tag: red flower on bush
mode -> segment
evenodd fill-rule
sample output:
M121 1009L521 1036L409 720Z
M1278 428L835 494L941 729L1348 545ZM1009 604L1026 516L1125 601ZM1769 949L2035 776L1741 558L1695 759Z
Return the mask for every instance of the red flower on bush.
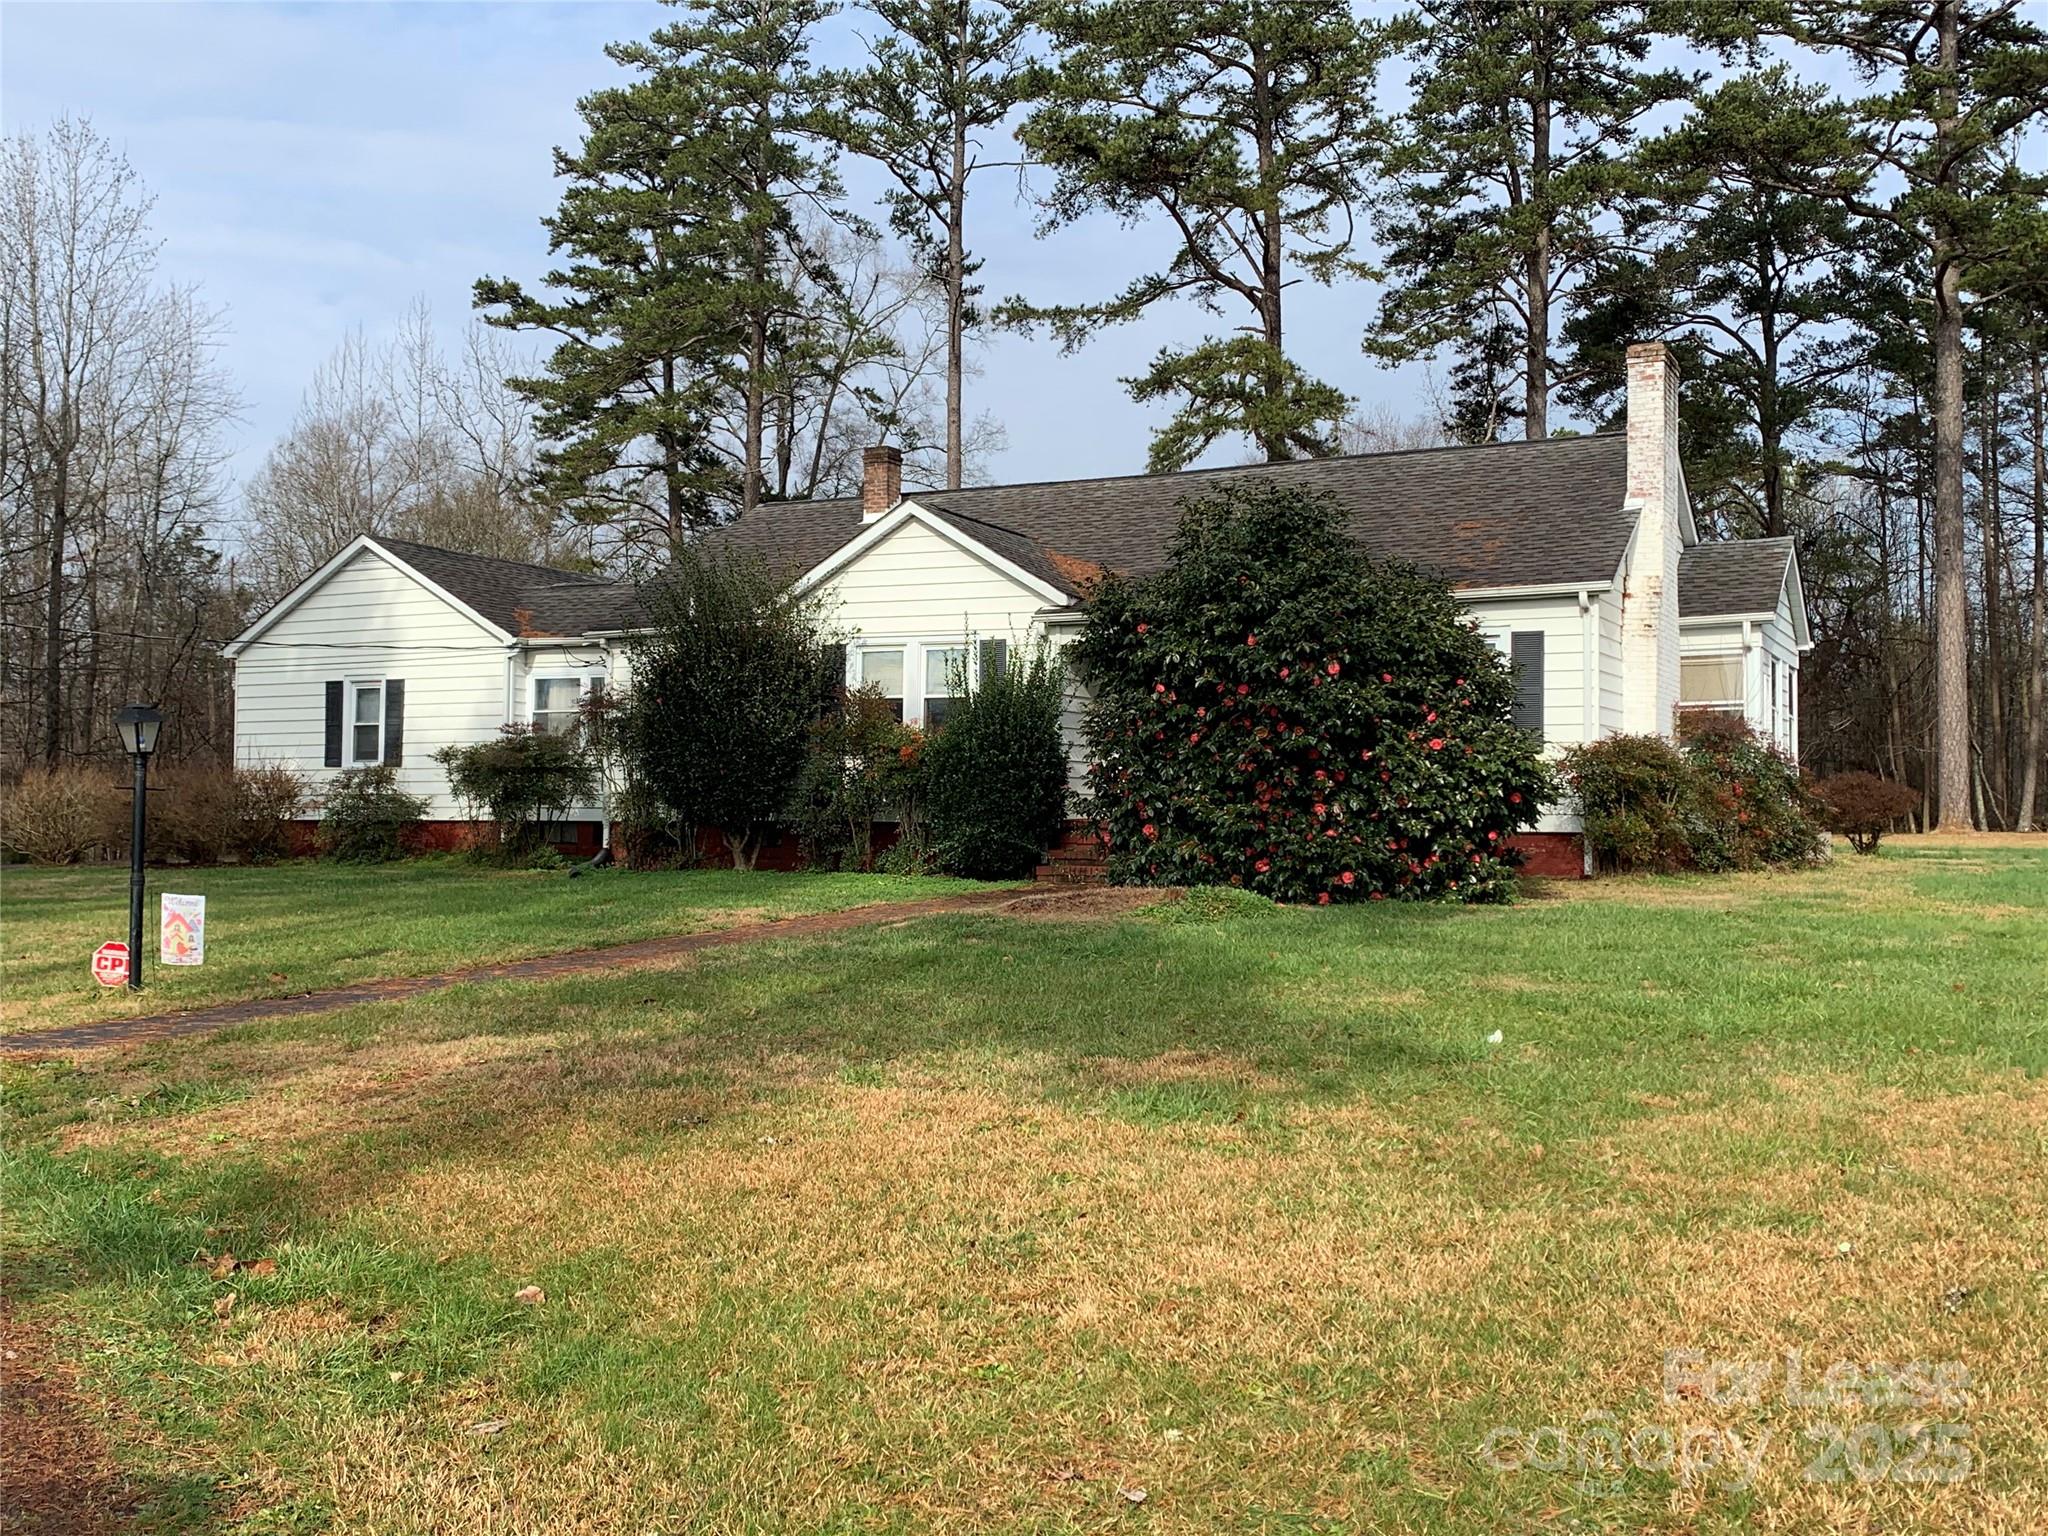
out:
M1329 891L1323 891L1318 894L1318 905L1328 905L1331 899Z
M1327 665L1327 674L1332 677L1340 675L1340 663L1333 661Z
M1144 622L1139 622L1136 627L1136 632L1141 635L1146 634L1149 628L1148 624Z
M1155 825L1151 823L1145 823L1142 829L1143 835L1148 839L1156 839L1157 835L1157 830Z
M1347 886L1352 885L1356 880L1355 872L1350 870L1344 870L1340 877L1343 884Z
M1428 743L1430 750L1435 751L1441 751L1445 743L1444 738L1431 738Z

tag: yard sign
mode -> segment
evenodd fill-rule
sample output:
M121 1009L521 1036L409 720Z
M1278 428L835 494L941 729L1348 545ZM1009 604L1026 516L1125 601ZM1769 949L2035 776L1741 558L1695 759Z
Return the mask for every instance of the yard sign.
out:
M205 897L196 895L180 895L167 893L162 896L160 932L160 960L163 965L198 965L203 962L204 942Z
M122 941L108 941L97 947L92 955L91 968L94 979L104 986L123 986L128 978L128 946Z

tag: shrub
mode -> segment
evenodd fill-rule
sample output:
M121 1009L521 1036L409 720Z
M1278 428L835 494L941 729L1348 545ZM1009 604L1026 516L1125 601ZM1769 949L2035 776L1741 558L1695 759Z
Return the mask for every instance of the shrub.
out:
M517 860L526 858L538 848L546 823L565 819L571 808L594 800L599 779L594 761L575 735L542 732L520 722L503 726L495 739L464 746L447 746L432 755L447 773L451 789L471 823L487 819L492 827L485 841L474 846Z
M866 869L872 864L872 828L877 817L894 808L913 818L921 749L920 733L896 720L890 704L877 687L846 690L840 706L813 725L809 750L789 811L809 863L819 867Z
M1689 868L1716 871L1814 863L1823 853L1816 802L1791 761L1768 746L1743 722L1722 715L1682 720L1679 745L1654 736L1616 736L1569 750L1562 761L1564 776L1582 816L1584 836L1597 868L1609 872L1665 872Z
M291 848L290 823L306 811L310 790L304 778L282 764L237 770L221 764L189 764L163 774L162 794L152 798L149 851L200 864L231 860L260 863L284 856Z
M63 766L54 768L30 768L5 792L0 811L0 843L12 854L37 863L68 864L126 849L130 810L129 794L102 771L82 766Z
M1884 833L1919 807L1920 795L1909 786L1865 771L1851 771L1831 776L1815 785L1815 793L1825 808L1828 827L1846 836L1859 855L1875 852Z
M843 683L843 658L818 633L815 600L795 594L757 562L730 552L709 556L687 547L677 552L660 580L642 591L652 627L632 650L633 692L616 719L632 774L688 827L716 826L732 852L734 867L751 868L764 836L785 816L807 757L811 729Z
M1512 834L1533 824L1555 785L1533 736L1510 723L1514 687L1507 665L1467 619L1447 584L1401 564L1372 560L1351 539L1333 502L1248 477L1186 505L1166 570L1136 582L1110 576L1095 587L1087 630L1071 651L1095 693L1088 712L1093 806L1109 828L1111 877L1124 882L1240 886L1281 900L1321 902L1382 897L1500 900L1512 891Z
M426 797L410 795L397 787L397 770L388 764L340 771L332 779L325 800L325 814L319 828L319 842L324 855L345 862L372 863L402 858L430 803Z
M1791 866L1815 863L1825 854L1821 823L1822 807L1802 780L1795 762L1766 743L1744 721L1723 715L1699 715L1681 721L1680 738L1696 777L1700 825L1693 842L1693 862L1707 871Z
M1596 868L1607 872L1670 871L1687 867L1693 862L1693 844L1702 824L1697 777L1685 753L1660 736L1617 735L1566 750L1561 763L1562 775L1582 818L1582 834Z
M949 685L957 701L944 724L930 735L923 752L926 813L932 853L941 870L974 878L1007 878L1028 873L1045 849L1057 841L1065 825L1068 761L1061 721L1064 699L1064 671L1043 643L1027 658L1013 658L1006 668L985 667L978 681L966 677L964 666Z

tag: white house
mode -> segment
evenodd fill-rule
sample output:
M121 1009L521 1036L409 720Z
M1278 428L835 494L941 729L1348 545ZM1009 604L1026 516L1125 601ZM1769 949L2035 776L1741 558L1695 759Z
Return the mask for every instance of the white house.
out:
M909 721L935 725L947 709L947 679L956 661L978 666L990 643L1064 645L1085 619L1088 582L1107 568L1138 576L1163 564L1181 501L1229 478L1255 476L1325 492L1347 510L1361 544L1444 575L1524 680L1516 715L1555 750L1620 732L1669 733L1681 708L1735 712L1787 752L1797 753L1797 668L1811 640L1791 541L1699 542L1678 458L1678 380L1660 343L1629 350L1626 432L1138 476L903 493L898 451L869 449L860 499L763 505L713 538L759 555L823 598L832 625L846 637L848 682L879 683ZM237 761L286 761L314 778L357 762L395 762L406 787L456 815L430 753L444 743L483 740L508 721L567 722L582 688L620 672L638 608L622 583L374 537L357 539L235 640ZM1527 842L1536 867L1564 873L1581 867L1574 820L1554 813ZM1078 692L1070 737L1079 764Z

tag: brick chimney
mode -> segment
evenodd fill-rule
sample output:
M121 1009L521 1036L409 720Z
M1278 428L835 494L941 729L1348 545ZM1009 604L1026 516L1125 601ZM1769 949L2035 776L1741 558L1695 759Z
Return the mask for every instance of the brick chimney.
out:
M1678 568L1686 518L1685 491L1678 450L1679 398L1677 373L1663 342L1631 344L1627 352L1626 433L1626 505L1638 512L1635 542L1624 575L1622 634L1623 729L1629 733L1669 735L1673 730L1679 687Z
M895 508L901 500L903 454L899 448L890 445L865 448L863 455L862 512L863 522L872 522Z

